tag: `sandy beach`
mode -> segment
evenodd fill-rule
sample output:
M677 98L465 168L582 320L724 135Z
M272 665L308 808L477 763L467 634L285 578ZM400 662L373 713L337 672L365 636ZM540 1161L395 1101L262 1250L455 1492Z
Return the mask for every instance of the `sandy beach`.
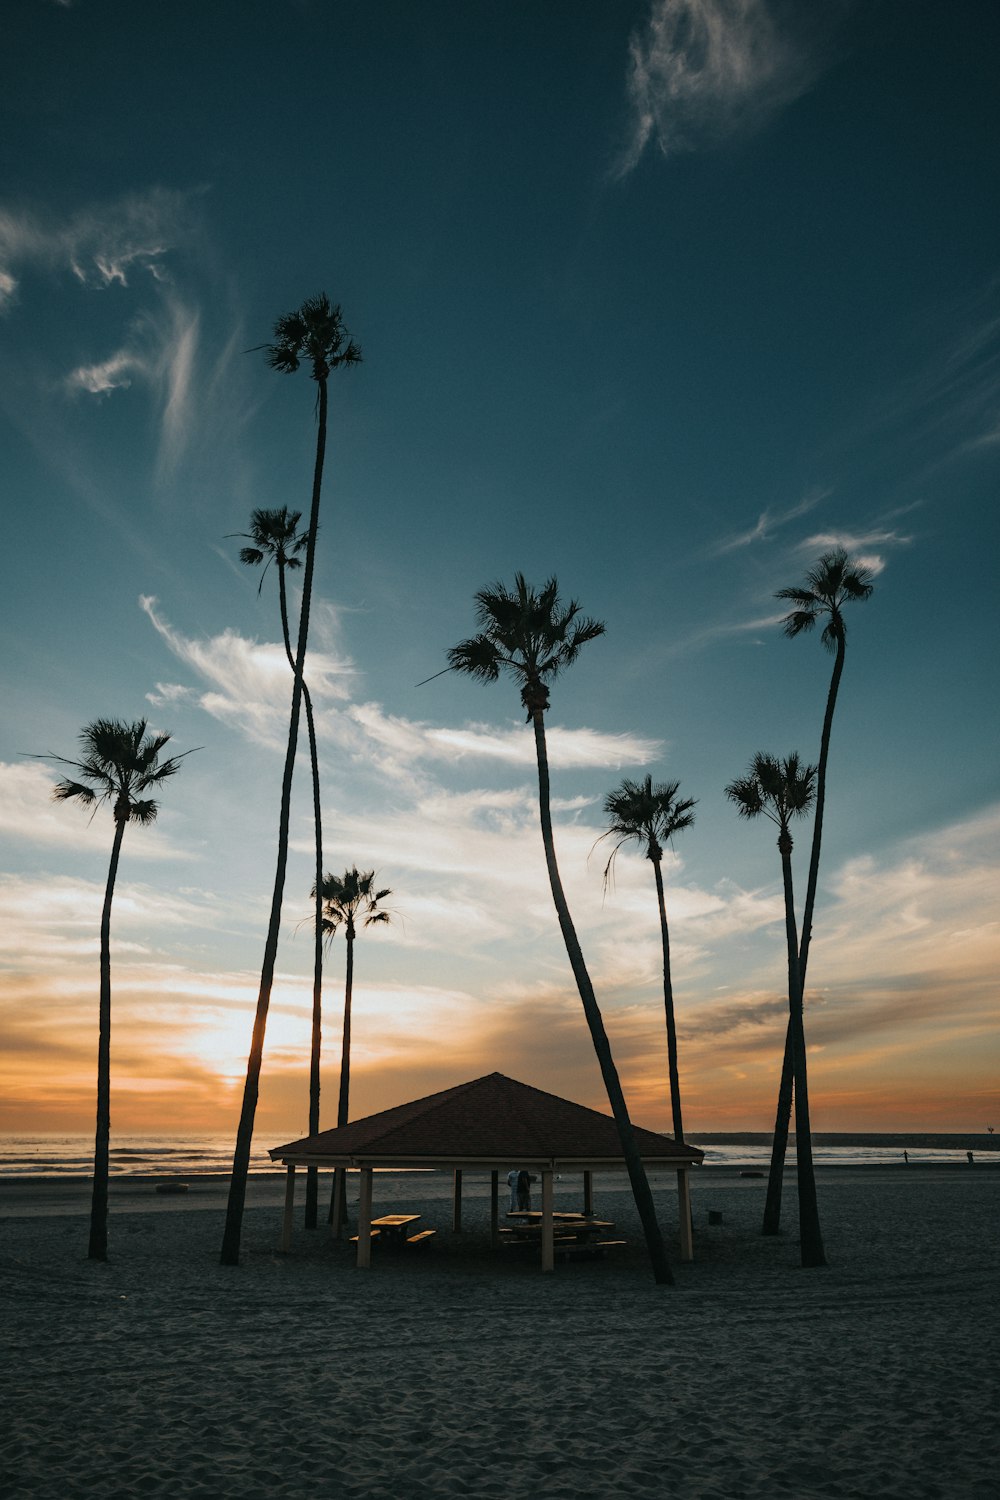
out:
M240 1269L217 1265L226 1182L199 1179L183 1197L159 1197L148 1179L114 1181L109 1264L86 1262L87 1183L0 1183L0 1272L4 1302L2 1491L5 1496L412 1496L544 1494L560 1500L618 1497L883 1497L887 1500L963 1500L995 1494L997 1450L997 1242L1000 1169L989 1166L831 1168L820 1172L820 1203L830 1267L806 1272L797 1265L794 1180L786 1185L785 1235L765 1241L758 1232L765 1183L730 1170L703 1171L693 1185L696 1263L677 1265L676 1194L656 1189L678 1285L653 1286L625 1183L613 1177L595 1179L595 1206L630 1242L613 1260L564 1264L544 1277L530 1256L489 1248L487 1182L466 1179L461 1236L452 1234L449 1179L388 1174L377 1182L377 1211L411 1210L439 1232L425 1250L378 1250L371 1272L356 1271L348 1247L297 1226L291 1255L279 1255L282 1175L251 1180ZM577 1206L579 1183L562 1181L557 1206Z

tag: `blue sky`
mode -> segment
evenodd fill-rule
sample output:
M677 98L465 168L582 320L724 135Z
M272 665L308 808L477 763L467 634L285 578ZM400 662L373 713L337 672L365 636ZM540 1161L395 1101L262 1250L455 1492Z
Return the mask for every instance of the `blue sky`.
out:
M495 1069L597 1105L602 1092L548 896L537 826L532 745L514 689L431 675L473 626L472 594L490 580L551 575L609 630L555 686L549 719L562 870L636 1118L667 1124L655 900L647 863L623 857L615 892L602 895L601 800L626 775L678 780L699 806L667 869L688 1130L770 1126L784 1008L780 868L770 829L738 823L722 791L758 748L815 759L831 660L815 638L783 639L775 593L840 544L877 574L873 599L853 609L835 734L808 1014L816 1128L983 1128L996 1112L997 736L996 486L1000 443L999 13L992 4L644 0L640 3L236 3L10 0L0 72L0 449L10 554L5 582L0 819L5 1128L87 1128L92 1114L97 925L111 825L48 801L53 773L25 752L71 753L80 727L97 716L143 717L198 752L167 790L156 829L128 832L115 913L115 1123L121 1127L230 1129L238 1110L270 892L288 692L273 591L237 563L238 540L255 505L307 508L315 432L311 382L269 373L259 352L276 318L322 288L340 303L365 363L335 376L309 675L321 721L328 867L376 866L399 919L359 944L353 1099L358 1113ZM309 987L309 799L300 761L286 911L259 1124L278 1139L305 1128ZM325 1098L335 1095L342 950L328 966Z

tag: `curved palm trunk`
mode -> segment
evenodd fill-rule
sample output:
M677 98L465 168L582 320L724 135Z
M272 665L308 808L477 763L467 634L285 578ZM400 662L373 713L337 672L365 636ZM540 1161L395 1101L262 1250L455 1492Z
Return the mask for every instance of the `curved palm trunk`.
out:
M313 992L311 1029L308 1134L317 1134L320 1126L320 1069L322 1038L322 985L323 967L322 944L322 894L323 860L322 825L317 744L311 697L303 681L303 695L306 712L311 761L315 839L315 882ZM305 1220L305 1229L316 1229L318 1220L318 1169L311 1165L307 1170Z
M799 974L803 998L804 994L821 850L827 768L832 724L845 658L845 640L842 634L838 639L836 657L830 684L822 729L812 841L799 954ZM762 1232L766 1235L776 1235L779 1231L783 1174L793 1097L794 1057L791 1017L786 1032Z
M785 904L788 963L789 1027L792 1039L794 1080L797 1176L801 1257L803 1267L818 1267L826 1264L819 1220L814 1168L812 1156L808 1100L807 1069L798 942L794 909L791 863L792 839L784 828L777 844L781 853Z
M245 1195L266 1028L277 951L288 848L291 790L297 745L307 641L327 425L327 392L325 380L318 380L318 430L309 528L287 745L282 784L276 869L270 914L242 1106L237 1135L220 1259L222 1265L238 1265Z
M680 1092L677 1044L671 973L669 935L665 906L665 900L660 861L654 858L653 863L660 920L663 957L663 982L668 1055L668 1070L674 1139L680 1143L684 1141Z
M341 1068L338 1101L337 1124L338 1128L347 1124L349 1120L350 1060L351 1036L351 1015L353 980L353 947L355 934L353 923L349 917L345 935L347 952ZM346 1172L338 1168L334 1172L332 1197L328 1219L332 1224L336 1218L335 1229L338 1233L346 1218Z
M548 763L542 707L528 704L534 728L539 786L540 821L551 890L566 949L583 1006L594 1048L617 1127L635 1201L643 1228L656 1284L672 1284L673 1280L645 1170L636 1145L626 1103L600 1011L564 894L556 860L551 819Z
M311 764L315 841L315 885L313 993L310 1069L308 1135L318 1134L320 1114L320 1077L323 961L322 952L322 880L323 876L322 827L317 743L312 703L307 684L303 679L302 692L306 715ZM316 1229L318 1220L318 1167L308 1166L306 1177L305 1229ZM284 644L290 667L294 673L295 663L291 650L284 568L278 564L280 610Z
M111 1018L110 939L110 917L115 884L126 820L117 816L101 920L100 943L99 1036L95 1148L88 1258L103 1261L107 1260L110 1118L110 1040Z

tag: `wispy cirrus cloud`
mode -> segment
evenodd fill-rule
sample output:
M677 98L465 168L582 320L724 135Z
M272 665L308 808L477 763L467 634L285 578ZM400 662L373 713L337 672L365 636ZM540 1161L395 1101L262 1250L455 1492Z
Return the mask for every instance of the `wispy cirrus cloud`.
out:
M153 393L161 417L157 469L160 478L172 471L186 447L194 421L195 368L199 345L200 317L198 310L168 287L157 305L131 320L122 346L99 363L82 365L69 372L64 381L68 393L106 396L140 381Z
M760 514L756 523L751 528L724 537L710 548L710 555L722 555L749 547L756 543L772 539L775 533L789 523L809 513L833 492L828 489L811 491L796 504L783 510L766 509Z
M170 255L193 238L194 224L188 195L172 190L155 188L101 204L90 205L63 219L24 208L0 208L0 288L11 298L18 287L17 273L41 268L51 273L69 272L81 286L101 291L113 286L127 287L137 273L158 282L170 281Z
M387 713L379 703L351 701L357 670L336 642L336 614L319 604L314 611L318 640L307 661L308 684L330 743L376 767L394 780L409 776L415 763L456 763L463 760L493 760L526 767L536 764L533 738L518 721L502 727L478 723L448 728ZM166 621L153 596L141 596L140 605L163 640L209 687L202 691L179 684L160 684L148 699L157 707L187 701L274 749L286 743L291 674L282 644L257 642L229 629L214 638L192 639ZM550 758L554 768L634 765L649 762L661 749L660 741L636 735L555 726L547 732Z
M216 636L198 639L185 635L165 618L154 596L140 596L139 604L166 645L201 681L201 688L175 683L157 684L156 691L146 696L156 708L185 702L195 704L213 717L246 733L249 737L275 750L285 747L291 689L291 672L282 642L259 642L228 629ZM348 658L320 648L309 653L308 684L317 704L348 698L348 680L355 670ZM318 611L321 630L323 617Z
M210 415L233 400L224 379L241 339L237 327L221 343L215 359L207 363L202 353L201 297L193 291L191 271L200 254L203 234L193 195L154 188L116 200L90 205L63 219L29 210L0 206L0 312L11 310L32 289L32 276L66 283L86 293L120 293L106 301L110 334L105 350L51 379L45 393L107 400L134 387L149 393L158 416L159 432L155 469L157 480L167 479L210 422Z
M647 24L631 37L627 85L631 117L630 137L617 165L617 176L624 176L634 168L650 143L665 157L715 145L731 136L753 132L809 88L820 67L818 48L804 33L803 16L771 0L653 0Z
M837 549L842 549L856 562L866 568L874 577L883 572L886 566L885 549L909 546L913 538L894 530L875 527L865 531L857 531L846 529L832 529L811 534L797 543L796 550L801 554L825 553Z

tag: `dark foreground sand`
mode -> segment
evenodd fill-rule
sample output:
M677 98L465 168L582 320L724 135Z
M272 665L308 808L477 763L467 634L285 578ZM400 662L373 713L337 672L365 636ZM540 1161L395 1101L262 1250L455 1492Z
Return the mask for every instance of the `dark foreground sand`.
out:
M377 1184L379 1209L413 1208L440 1231L427 1250L379 1251L371 1272L356 1271L346 1247L298 1228L291 1256L277 1254L282 1180L252 1182L240 1269L217 1265L226 1184L196 1180L185 1197L158 1198L149 1182L115 1183L109 1264L86 1262L86 1185L0 1185L0 1287L4 1308L0 1377L0 1491L4 1496L199 1497L408 1496L686 1497L900 1500L969 1500L998 1492L998 1169L980 1167L823 1169L819 1189L830 1267L806 1272L797 1265L794 1181L786 1187L786 1234L773 1241L758 1236L764 1182L708 1170L694 1184L697 1262L676 1268L676 1288L652 1285L626 1187L612 1177L596 1179L596 1205L631 1241L616 1261L562 1265L545 1277L531 1261L489 1250L486 1183L467 1178L461 1237L451 1235L450 1184L436 1177L385 1177ZM657 1188L662 1220L676 1259L676 1195ZM576 1206L577 1183L562 1183L562 1206Z

